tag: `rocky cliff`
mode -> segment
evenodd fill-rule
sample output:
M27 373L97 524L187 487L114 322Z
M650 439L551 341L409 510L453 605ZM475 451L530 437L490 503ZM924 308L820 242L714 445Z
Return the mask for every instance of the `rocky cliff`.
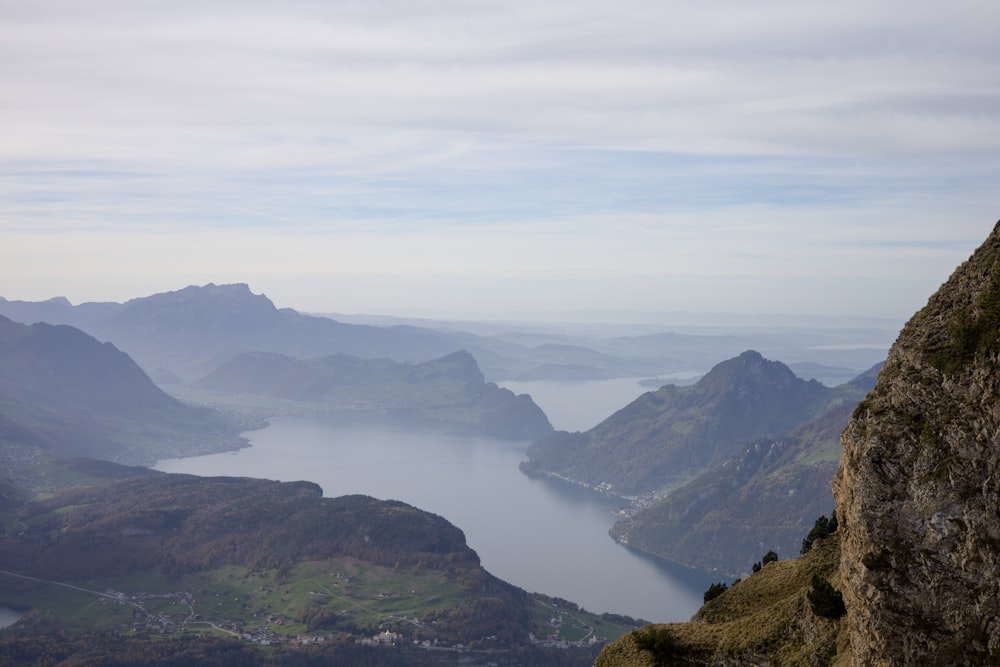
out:
M905 327L890 352L875 388L858 407L842 436L843 454L833 487L842 534L841 566L853 665L963 665L1000 664L1000 378L1000 222L988 239L950 278Z

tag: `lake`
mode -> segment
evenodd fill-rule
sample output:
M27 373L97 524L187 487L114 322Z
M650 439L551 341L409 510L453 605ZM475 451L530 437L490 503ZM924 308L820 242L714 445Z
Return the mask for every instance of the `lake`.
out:
M0 606L0 629L7 627L14 624L22 617L22 613L10 608Z
M654 622L686 621L698 608L712 577L640 555L616 543L608 535L618 503L573 485L529 478L519 472L527 443L485 438L451 436L375 423L372 419L334 415L274 418L268 428L247 434L253 446L236 452L162 461L155 466L158 470L196 474L248 476L288 481L307 480L320 484L326 496L357 494L399 500L446 518L465 532L468 544L477 551L485 568L495 575L522 588L568 599L591 611L620 613Z
M606 380L580 381L573 382L544 380L522 381L504 381L497 384L518 394L529 394L538 406L545 412L554 428L569 431L585 431L593 427L649 390L638 383L641 378L615 378Z

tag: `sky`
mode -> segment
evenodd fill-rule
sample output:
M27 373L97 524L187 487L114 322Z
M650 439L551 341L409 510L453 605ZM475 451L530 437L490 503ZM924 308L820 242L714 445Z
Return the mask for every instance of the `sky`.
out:
M1000 9L997 0L905 1L584 0L318 1L0 0L0 295L10 299L124 300L194 284L244 282L280 305L307 311L490 319L580 311L791 313L907 318L990 233L1000 216Z

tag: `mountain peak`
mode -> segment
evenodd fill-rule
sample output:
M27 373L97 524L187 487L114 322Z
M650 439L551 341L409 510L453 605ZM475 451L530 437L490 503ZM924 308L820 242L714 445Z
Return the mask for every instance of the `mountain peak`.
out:
M818 383L814 381L808 382L799 378L782 362L765 359L761 354L753 350L747 350L736 357L719 363L696 384L709 391L718 392L744 391L748 390L762 391L766 388L802 386Z
M125 303L118 317L119 322L146 322L186 330L194 325L205 326L216 329L232 329L234 334L242 333L246 327L267 323L277 310L273 302L265 296L252 293L247 284L241 283L221 285L211 283L201 286L189 286L179 290L133 299Z
M248 284L244 283L220 284L208 283L204 285L190 285L178 290L159 293L126 301L125 305L161 300L189 301L199 299L225 300L230 301L249 300L268 303L274 308L273 303L263 294L257 295L252 292Z
M695 385L681 388L669 384L654 392L647 392L588 432L575 434L556 434L533 444L529 451L530 460L522 467L529 472L542 472L628 495L653 493L722 463L753 439L779 438L818 414L831 392L818 382L800 380L783 363L765 360L758 352L750 351L718 364Z

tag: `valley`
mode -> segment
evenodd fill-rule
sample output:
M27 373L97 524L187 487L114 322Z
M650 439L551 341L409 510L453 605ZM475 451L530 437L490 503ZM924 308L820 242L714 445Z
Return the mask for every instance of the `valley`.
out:
M0 406L9 426L3 461L10 488L0 488L1 603L27 611L8 636L65 631L101 647L114 636L158 638L164 650L182 650L194 639L202 651L227 640L269 648L273 665L284 649L341 653L349 646L433 653L480 651L479 658L548 663L587 664L601 645L646 622L678 622L692 616L715 577L740 572L769 547L794 543L817 510L828 511L829 462L838 455L834 433L866 389L854 380L834 388L799 378L787 366L750 349L699 371L696 364L744 337L694 334L604 341L578 336L573 343L539 332L496 337L463 338L495 365L498 351L528 345L547 355L546 374L521 373L511 386L544 388L544 404L575 432L557 431L532 397L491 382L468 350L406 362L341 353L305 357L239 347L269 341L282 349L284 327L310 332L308 350L331 350L359 330L282 310L243 287L207 285L109 307L47 305L120 337L141 330L170 338L182 322L189 344L171 341L169 365L149 370L173 395L164 394L127 355L68 326L9 324ZM595 379L591 371L569 372L581 358L604 364L616 350L675 382L647 392L649 377ZM100 351L109 370L97 382L73 350ZM757 490L763 502L742 515L734 484ZM798 510L777 521L781 495L790 487L800 493ZM834 377L849 367L823 365L817 357L798 366ZM456 341L454 330L441 339L403 326L391 335ZM387 529L399 512L426 526ZM85 416L93 425L82 438L67 427ZM182 373L215 366L195 382L181 379ZM204 424L229 435L229 444L214 442ZM674 356L687 346L701 349L680 365ZM157 469L116 466L113 461L151 464ZM324 512L333 512L331 525L317 526ZM214 308L213 325L195 333ZM717 517L732 514L735 532ZM843 361L860 358L849 345ZM668 340L677 350L655 352Z
M489 572L524 589L566 599L593 611L616 613L652 621L680 620L689 617L701 603L701 594L710 582L710 575L650 558L616 544L608 535L622 502L568 484L526 477L516 467L524 460L526 443L492 438L472 438L382 423L371 419L313 415L272 419L269 428L247 434L252 446L236 452L160 461L155 468L170 473L263 477L288 481L306 479L319 483L326 496L359 494L398 499L444 517L461 528Z

